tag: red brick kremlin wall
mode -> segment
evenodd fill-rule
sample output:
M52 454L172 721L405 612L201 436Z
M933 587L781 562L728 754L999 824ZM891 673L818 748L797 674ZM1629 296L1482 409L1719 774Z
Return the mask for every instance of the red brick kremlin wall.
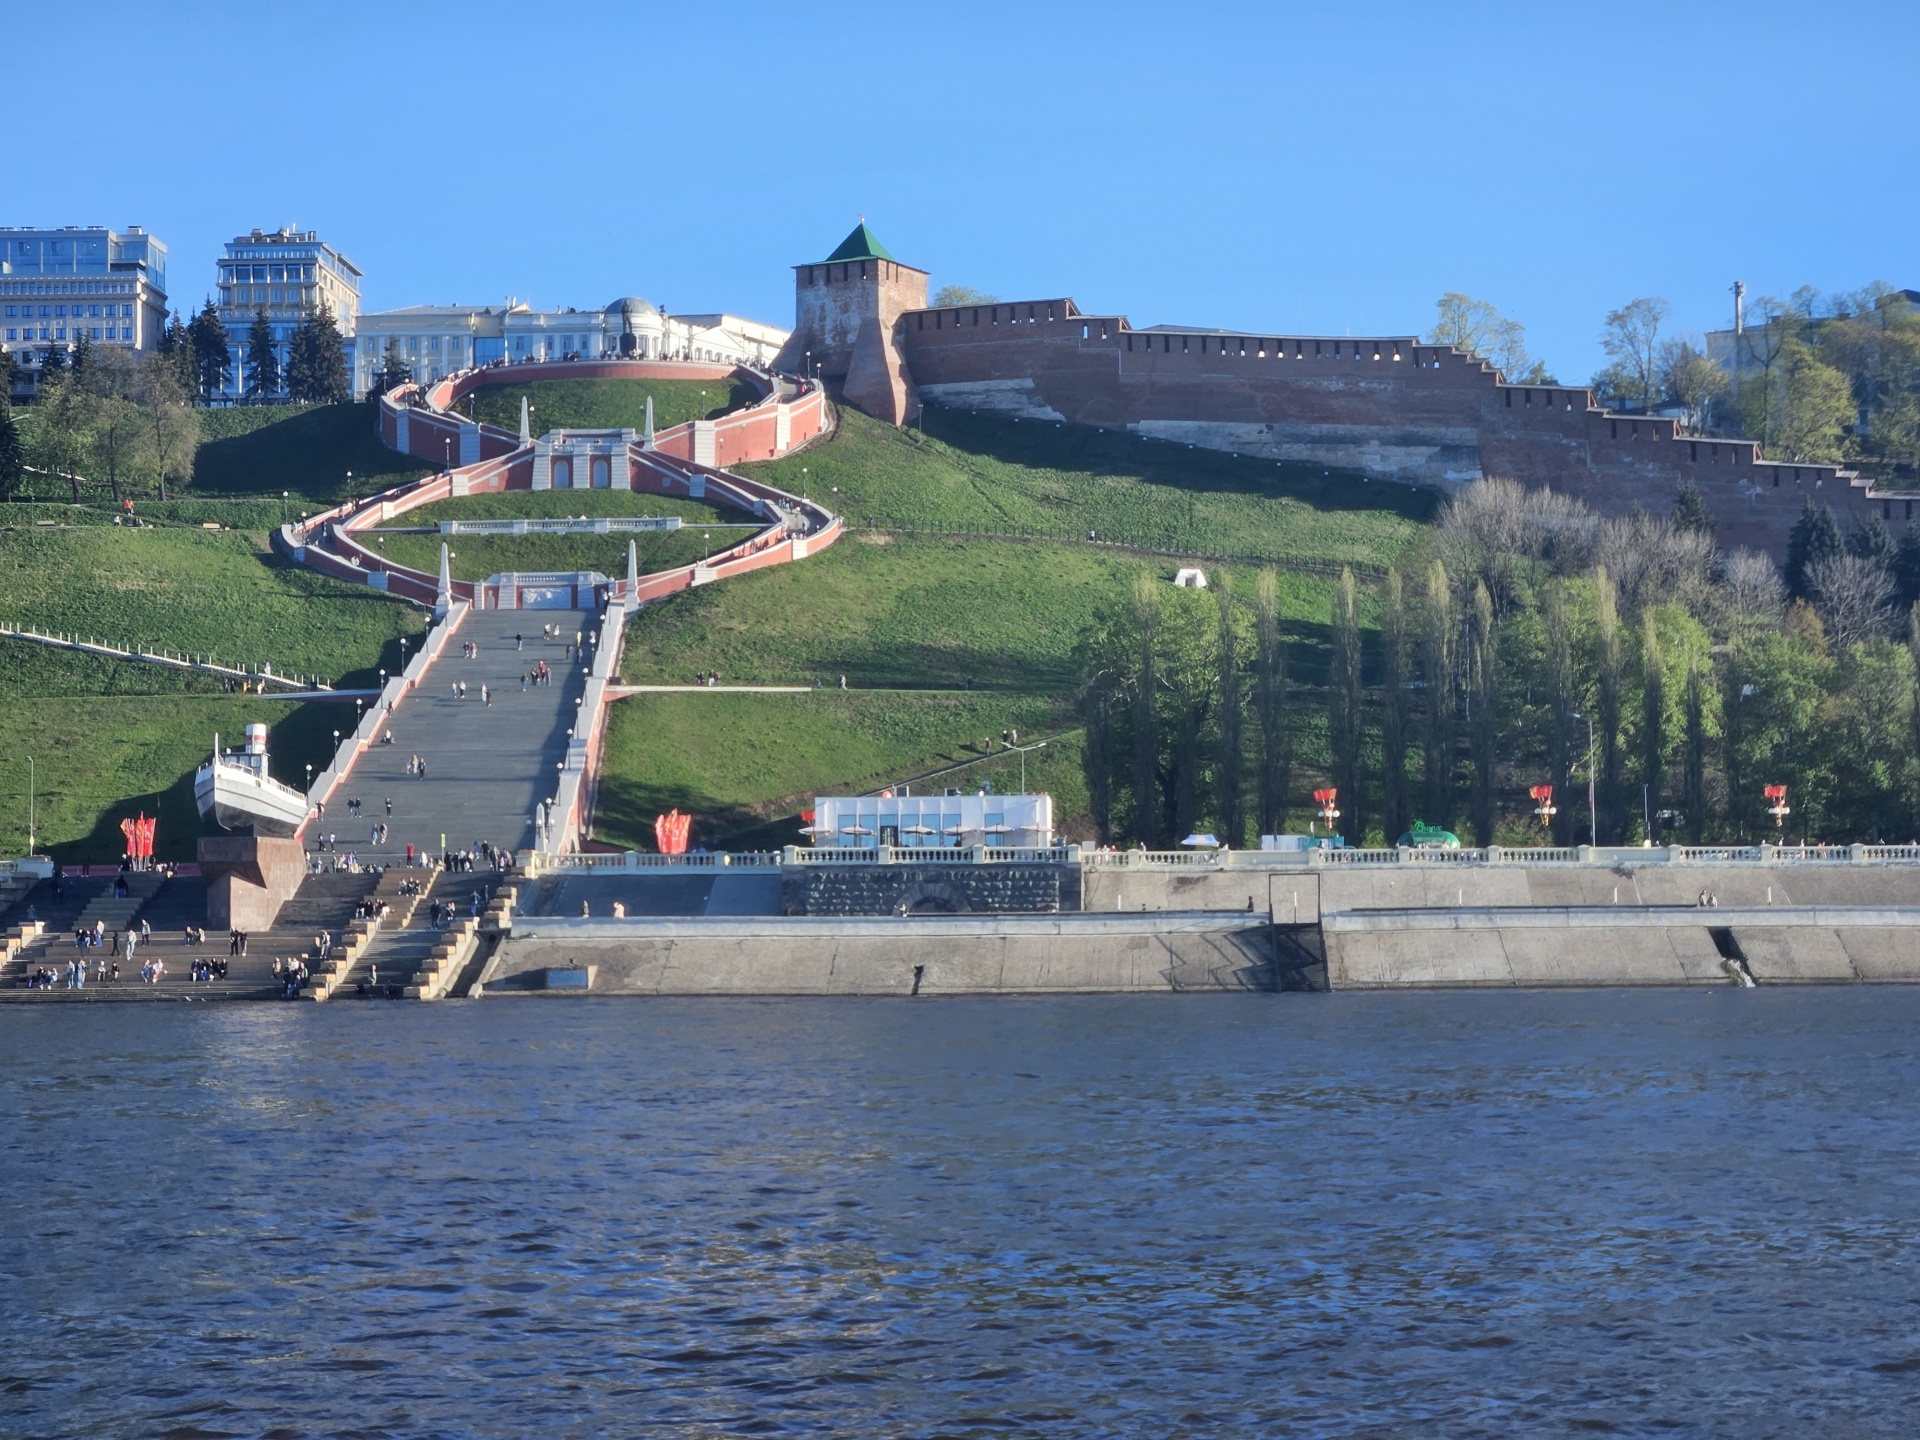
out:
M1680 479L1693 478L1718 522L1720 543L1780 551L1805 502L1831 505L1844 524L1873 512L1896 524L1912 517L1913 502L1902 495L1876 494L1850 472L1835 467L1767 463L1752 442L1691 439L1671 420L1616 416L1596 406L1587 388L1510 386L1482 360L1409 337L1302 337L1132 329L1124 317L1083 315L1068 298L903 313L895 333L911 377L924 403L1130 430L1161 439L1449 488L1489 474L1573 494L1603 513L1669 513Z

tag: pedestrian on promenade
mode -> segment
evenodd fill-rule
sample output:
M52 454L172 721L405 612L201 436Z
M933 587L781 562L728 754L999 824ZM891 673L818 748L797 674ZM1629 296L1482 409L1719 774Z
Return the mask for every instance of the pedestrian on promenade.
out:
M524 649L524 639L522 633L516 632L515 638L516 642L516 651L520 651Z
M526 693L528 689L528 676L524 671L520 678L520 687L521 693Z
M393 812L393 799L389 796L384 799L386 816L390 817Z
M485 706L490 706L491 702L490 687L483 681L481 688L481 697Z

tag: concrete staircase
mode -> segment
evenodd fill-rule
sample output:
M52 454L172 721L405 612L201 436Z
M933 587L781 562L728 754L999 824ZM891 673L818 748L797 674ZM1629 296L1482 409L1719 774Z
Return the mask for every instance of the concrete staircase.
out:
M352 920L329 962L310 962L313 978L307 994L315 1002L340 997L374 993L370 967L385 967L389 962L384 952L392 948L394 937L405 934L417 916L424 914L441 876L438 869L389 869L372 892L374 898L387 904L390 910L385 920ZM419 883L419 894L403 895L401 890L408 879ZM385 993L390 982L383 974L378 990Z

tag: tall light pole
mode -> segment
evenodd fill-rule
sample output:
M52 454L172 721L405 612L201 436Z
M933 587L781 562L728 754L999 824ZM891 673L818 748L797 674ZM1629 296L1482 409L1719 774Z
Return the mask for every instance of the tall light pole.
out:
M28 854L30 858L36 851L35 796L35 781L34 758L30 754L27 758L29 769L29 835Z
M1571 718L1585 721L1589 729L1589 780L1588 793L1590 817L1590 844L1597 849L1597 824L1596 785L1594 771L1594 730L1591 718L1578 712L1569 712Z

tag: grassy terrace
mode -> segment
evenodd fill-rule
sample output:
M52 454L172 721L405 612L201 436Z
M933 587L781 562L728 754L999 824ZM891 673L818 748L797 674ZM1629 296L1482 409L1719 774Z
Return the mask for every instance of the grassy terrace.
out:
M693 843L744 849L803 843L794 816L820 793L857 793L958 764L966 767L926 784L973 787L986 780L1007 791L1019 786L1019 756L1000 752L987 759L986 743L1011 726L1027 741L1058 735L1046 748L1027 756L1027 784L1054 793L1059 813L1078 814L1086 808L1077 733L1058 734L1076 723L1053 697L974 693L916 694L840 692L836 689L804 695L673 694L632 696L614 705L596 817L596 836L607 842L653 848L653 818L674 805L697 816Z
M1417 543L1437 504L1434 493L1345 474L1228 455L1112 432L940 410L928 411L925 432L897 431L843 406L839 433L828 443L778 461L751 466L750 472L787 488L820 496L858 523L883 528L1084 537L1092 529L1104 541L1171 552L1379 566Z
M91 524L69 529L0 530L0 615L17 625L256 663L269 659L278 670L316 673L349 684L376 681L376 666L398 664L400 636L420 633L423 615L376 592L331 581L270 554L264 533L171 528L135 530ZM324 763L334 727L351 725L353 708L342 704L294 705L227 693L217 678L182 675L138 664L77 657L7 640L0 699L0 850L24 851L28 754L35 756L40 847L65 860L106 861L119 853L118 819L139 806L162 817L157 842L163 857L191 858L199 824L191 794L191 772L205 757L215 731L234 736L251 719L275 726L274 761L281 779L302 780L305 762Z
M621 428L644 429L646 398L653 398L656 431L692 420L713 418L758 399L759 391L740 380L709 381L596 379L563 381L538 381L490 385L475 392L461 408L474 418L518 433L521 397L526 395L532 406L531 424L535 435L557 428L592 429Z
M447 536L453 555L451 567L456 579L472 580L507 571L595 570L618 579L626 574L628 539L635 541L641 573L681 566L751 535L755 530L714 530L708 540L700 526L753 522L745 513L699 501L620 491L618 490L514 491L449 500L416 509L393 521L395 525L431 525L447 519L551 518L571 516L679 515L685 524L680 531L632 534L541 536ZM398 563L437 573L441 540L438 535L387 534L363 538Z

